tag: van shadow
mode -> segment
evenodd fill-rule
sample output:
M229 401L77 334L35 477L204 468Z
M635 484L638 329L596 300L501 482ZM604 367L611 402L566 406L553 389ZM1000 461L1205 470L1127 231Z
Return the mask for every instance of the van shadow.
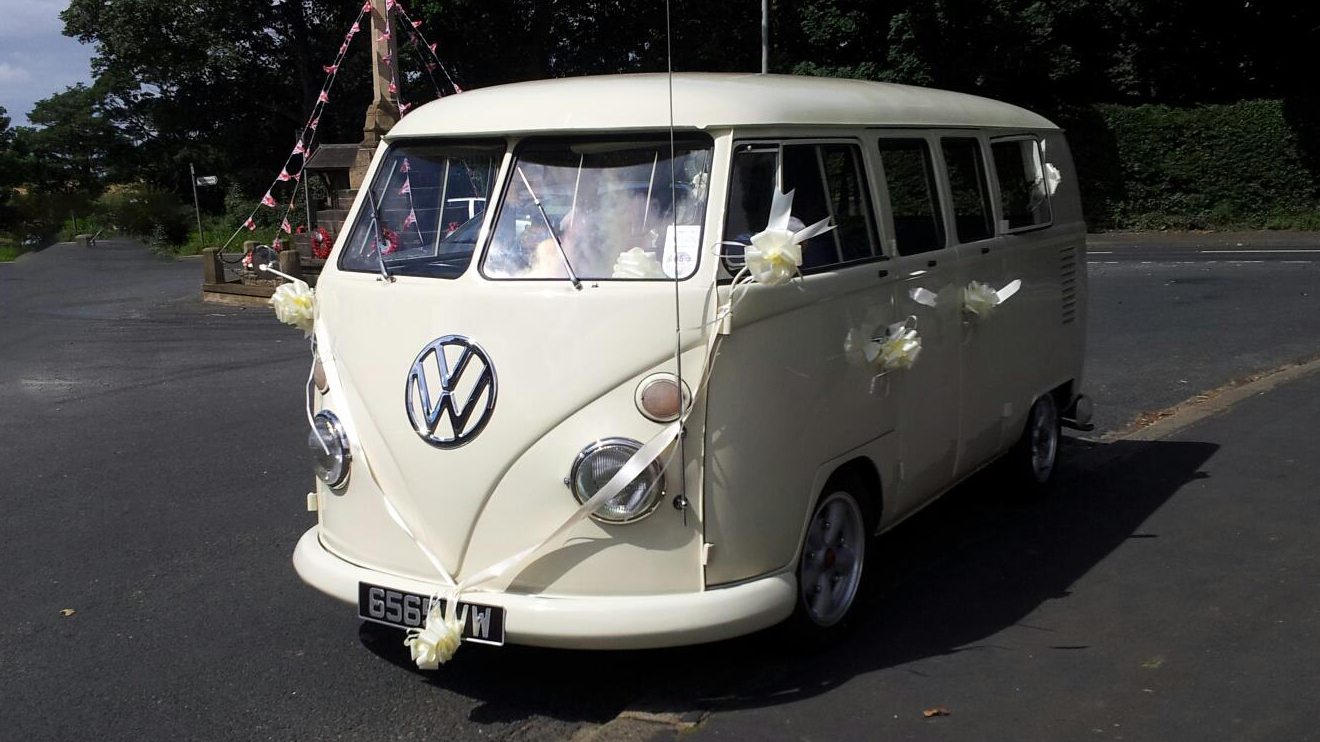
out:
M976 476L875 542L870 565L875 577L851 627L831 643L806 645L780 627L730 641L685 648L623 652L565 651L518 647L493 648L468 644L439 672L417 674L418 680L481 702L469 715L474 723L510 723L538 716L573 722L605 722L625 708L687 712L784 704L826 692L856 676L926 658L972 650L998 632L1021 622L1046 600L1068 599L1072 584L1128 539L1159 537L1138 531L1142 523L1187 483L1205 476L1199 469L1219 447L1210 443L1157 441L1092 444L1069 440L1066 463L1054 491L1044 499L1026 503L1002 491L993 472ZM364 622L359 636L368 649L399 667L414 671L400 632Z

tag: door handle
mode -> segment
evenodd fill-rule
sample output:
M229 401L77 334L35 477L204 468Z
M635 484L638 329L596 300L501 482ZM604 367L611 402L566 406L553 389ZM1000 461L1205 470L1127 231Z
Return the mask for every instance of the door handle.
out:
M885 269L880 269L878 272L878 278L884 278L889 275L889 271Z
M932 268L937 266L937 260L930 260L926 263L928 268Z
M988 247L981 247L980 250L981 254L986 254L990 253L991 249Z

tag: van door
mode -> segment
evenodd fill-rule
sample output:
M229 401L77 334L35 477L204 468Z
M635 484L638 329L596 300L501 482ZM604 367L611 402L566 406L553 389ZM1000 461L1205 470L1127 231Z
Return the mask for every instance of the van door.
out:
M1012 398L1011 388L1013 365L1004 349L1011 324L1000 314L980 321L962 315L960 292L974 281L998 290L1006 283L1002 242L996 236L996 219L992 196L989 163L984 139L976 131L946 132L940 134L940 152L943 159L953 225L952 240L959 254L962 268L958 294L961 353L961 449L957 476L966 475L996 455L1000 449L1004 407Z
M896 516L910 511L947 487L955 474L958 458L960 401L960 335L958 298L961 270L959 253L949 245L950 223L945 219L935 139L926 132L887 132L877 140L885 194L884 218L893 259L889 268L897 278L895 298L898 317L914 316L922 347L920 357L911 369L891 372L893 392L898 398L900 443L899 487L893 498Z
M799 140L787 142L738 142L734 148L723 239L745 244L767 224L773 187L795 191L791 214L805 225L830 216L838 227L803 244L802 277L785 286L749 285L732 318L732 332L722 340L709 384L704 495L705 535L711 547L706 568L706 583L714 585L748 579L792 564L812 502L814 478L820 465L859 448L894 430L893 395L861 353L850 352L850 345L894 321L893 285L877 275L883 263L863 149L857 139ZM738 271L742 261L735 254L724 262L730 275Z

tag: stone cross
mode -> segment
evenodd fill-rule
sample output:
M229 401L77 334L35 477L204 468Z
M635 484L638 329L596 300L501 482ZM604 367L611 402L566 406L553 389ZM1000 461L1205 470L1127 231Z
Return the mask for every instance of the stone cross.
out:
M386 0L371 0L370 26L373 90L373 101L368 108L364 125L364 145L375 146L381 138L400 118L396 94L388 92L391 82L397 77L395 68L399 65L397 39L391 31L392 23L386 9ZM391 36L385 40L380 38L387 33Z

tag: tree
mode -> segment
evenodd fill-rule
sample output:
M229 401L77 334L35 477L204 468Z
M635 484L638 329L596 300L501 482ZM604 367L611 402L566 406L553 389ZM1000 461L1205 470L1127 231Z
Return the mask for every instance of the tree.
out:
M100 89L79 83L63 92L37 102L28 117L34 128L23 130L25 147L30 153L29 173L38 189L48 192L71 192L98 193L106 182L116 180L117 172L132 154L128 143L113 122L104 115L102 108L104 96Z

